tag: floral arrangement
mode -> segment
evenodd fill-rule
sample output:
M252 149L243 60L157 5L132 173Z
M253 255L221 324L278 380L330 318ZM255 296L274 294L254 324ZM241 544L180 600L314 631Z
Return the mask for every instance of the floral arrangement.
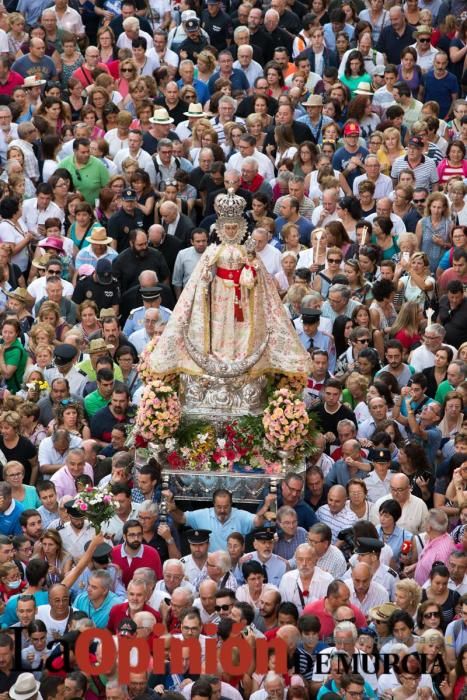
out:
M170 386L159 380L154 380L146 385L142 395L136 421L136 434L146 441L159 443L169 438L176 432L180 422L181 412L181 406L176 391Z
M85 490L80 491L74 501L74 507L78 510L84 513L86 517L96 531L96 534L100 532L103 524L112 518L117 511L119 504L114 499L108 487L99 488L88 486L83 489Z
M304 401L295 394L291 389L281 388L274 392L264 412L262 421L265 433L265 439L272 449L287 452L303 451L309 435L310 418L307 412Z
M143 383L146 384L156 379L156 375L151 364L151 355L154 350L160 336L155 335L152 340L148 343L140 354L140 360L137 369L139 375Z
M49 385L47 381L43 380L33 380L33 381L26 383L26 387L31 390L33 390L39 392L44 392L48 390L49 389Z

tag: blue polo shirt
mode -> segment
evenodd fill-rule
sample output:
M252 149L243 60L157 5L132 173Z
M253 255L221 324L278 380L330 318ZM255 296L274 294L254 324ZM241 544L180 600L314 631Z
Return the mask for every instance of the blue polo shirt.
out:
M18 618L16 612L18 599L21 594L17 594L11 597L10 597L6 604L4 612L0 617L0 626L4 629L18 622ZM39 591L33 594L36 602L37 606L48 604L48 591Z
M244 72L241 70L233 67L231 76L229 78L232 87L232 91L240 90L247 91L250 89L249 83ZM211 95L215 92L215 88L214 88L216 80L218 80L220 76L220 72L216 71L211 77L208 82L208 88Z
M4 512L0 514L0 534L7 536L10 536L22 534L22 529L19 521L21 513L23 512L23 506L13 499L9 508Z
M125 601L110 590L99 609L94 607L90 600L87 592L83 592L77 596L73 604L74 608L83 612L94 622L97 628L107 628L110 612L114 605L124 602Z
M233 508L229 517L224 523L220 522L215 513L215 509L213 507L192 511L188 511L185 515L187 525L194 529L207 529L212 531L209 540L209 551L227 550L227 538L233 532L239 532L246 536L254 527L255 514Z

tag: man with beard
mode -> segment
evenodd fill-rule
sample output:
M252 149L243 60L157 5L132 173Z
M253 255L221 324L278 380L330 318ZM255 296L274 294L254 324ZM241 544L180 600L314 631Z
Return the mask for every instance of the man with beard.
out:
M128 585L133 576L135 569L142 567L148 567L153 569L158 580L162 578L162 566L159 554L154 548L142 543L143 537L143 530L141 524L136 520L128 520L123 527L123 544L114 547L112 551L112 561L122 570L122 580L124 585Z
M127 601L122 603L117 603L112 607L109 617L108 628L113 634L117 633L118 626L123 618L127 618L134 619L135 614L142 611L149 612L154 616L157 622L162 622L162 615L147 604L148 592L146 584L144 580L140 578L134 578L129 583L127 589Z
M84 555L86 543L95 535L95 530L84 516L83 512L74 507L74 501L70 500L65 505L65 509L69 516L69 520L60 531L60 535L64 549L77 561ZM81 450L74 450L71 452L81 452Z
M113 315L106 315L112 313L105 309L100 316L102 330L95 332L90 337L90 341L100 338L103 338L108 349L108 353L111 357L115 357L115 354L119 347L126 346L130 348L135 362L137 361L138 355L136 349L128 339L121 331L118 319Z
M113 263L113 273L119 282L122 293L137 283L138 277L143 270L151 269L155 271L159 280L168 283L170 275L169 269L163 255L158 251L153 248L148 248L148 237L145 231L141 229L135 229L130 231L129 238L129 248L120 253Z
M278 611L281 600L281 595L278 590L264 589L261 594L258 605L259 611L255 618L255 625L260 631L264 633L270 630L278 627Z
M190 554L182 558L181 561L184 565L186 578L198 589L201 581L208 578L207 568L206 564L208 556L210 530L198 529L192 529L187 534L187 540L190 547Z
M94 438L104 443L110 443L112 435L113 428L118 424L128 423L131 418L134 418L135 408L130 404L130 400L128 388L123 384L118 382L114 387L109 404L95 413L90 423L91 433Z

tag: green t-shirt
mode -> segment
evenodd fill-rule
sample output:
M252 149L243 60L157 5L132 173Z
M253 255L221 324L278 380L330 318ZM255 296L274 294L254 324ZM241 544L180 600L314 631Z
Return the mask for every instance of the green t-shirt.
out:
M87 395L84 400L84 407L87 415L91 419L97 411L107 406L111 401L104 399L97 389L95 391Z
M26 350L18 339L16 339L11 346L5 349L4 354L4 361L6 365L12 365L16 366L16 370L10 378L6 380L7 387L10 392L16 394L21 388L24 373L28 357Z
M368 83L371 85L372 80L370 75L367 72L362 75L358 76L348 76L342 75L339 79L342 83L348 87L351 92L351 98L355 98L355 91L360 83Z
M96 371L92 365L90 358L84 360L77 365L77 368L85 373L90 381L96 381ZM120 366L115 363L113 365L114 379L123 382L123 375Z
M445 397L449 392L455 390L448 380L445 380L439 384L435 397L435 401L441 404L443 403Z

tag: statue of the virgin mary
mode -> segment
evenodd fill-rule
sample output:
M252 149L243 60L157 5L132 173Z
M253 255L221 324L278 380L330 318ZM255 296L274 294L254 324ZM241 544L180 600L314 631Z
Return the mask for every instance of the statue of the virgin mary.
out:
M308 374L310 361L308 353L304 350L288 317L273 282L260 259L254 254L254 241L249 239L242 245L247 229L246 221L242 215L246 205L245 200L230 191L216 198L216 231L220 243L210 245L204 253L182 293L164 332L152 354L151 361L155 375L175 374L225 376L232 377L247 373L251 378L266 374Z

